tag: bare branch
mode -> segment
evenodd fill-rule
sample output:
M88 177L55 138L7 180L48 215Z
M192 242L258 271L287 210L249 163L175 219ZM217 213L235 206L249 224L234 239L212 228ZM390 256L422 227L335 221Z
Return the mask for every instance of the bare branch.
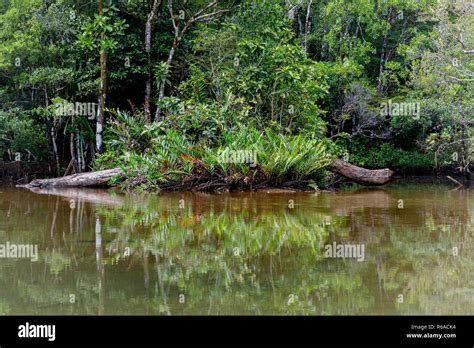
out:
M206 18L212 17L218 14L228 12L230 11L226 9L222 9L224 10L219 10L211 13L202 15L198 17L194 18L194 22L202 20Z
M211 8L218 4L218 0L212 0L209 4L198 11L189 19L187 20L181 30L180 23L176 23L175 14L174 16L172 0L168 0L168 5L175 33L174 41L171 48L169 52L168 58L165 64L167 69L170 68L176 51L185 34L192 24L197 21L209 19L216 15L222 13L230 11L226 9L217 10L213 12L207 13ZM160 83L160 88L158 100L160 101L164 98L165 94L165 80L163 79ZM154 116L158 120L161 113L161 108L159 105ZM186 0L183 4L186 5Z
M449 78L457 82L461 83L470 82L474 81L474 79L464 79L458 78L454 76L449 75L445 75Z
M179 28L177 24L174 16L172 0L168 0L168 5L170 13L170 18L171 16L172 24L176 35L179 31Z
M458 27L458 36L457 40L461 45L463 49L463 53L468 54L474 54L474 50L471 49L471 50L466 49L466 46L465 46L463 34L461 29Z
M193 15L192 19L198 17L204 12L210 8L214 6L218 3L218 0L214 0L205 7L203 8Z

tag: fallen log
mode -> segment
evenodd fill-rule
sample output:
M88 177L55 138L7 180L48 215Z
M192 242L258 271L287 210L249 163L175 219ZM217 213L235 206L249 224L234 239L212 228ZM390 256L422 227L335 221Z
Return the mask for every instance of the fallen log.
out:
M45 179L36 179L26 185L19 185L16 187L37 188L60 187L105 187L110 186L110 180L117 177L124 179L125 175L121 169L117 168L114 169L70 175L61 178Z
M366 185L381 185L387 183L391 178L394 173L392 170L388 169L370 170L359 167L342 160L337 159L330 165L329 170L333 172L341 175L355 182Z

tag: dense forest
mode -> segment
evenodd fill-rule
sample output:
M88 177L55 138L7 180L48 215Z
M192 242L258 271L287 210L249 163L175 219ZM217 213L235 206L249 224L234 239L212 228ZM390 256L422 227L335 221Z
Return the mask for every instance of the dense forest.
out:
M58 176L98 169L122 168L128 177L126 187L212 190L269 186L323 187L336 181L327 170L336 157L368 169L389 168L403 174L454 172L469 178L472 167L474 52L474 6L469 0L178 0L0 0L0 160L4 166L11 163L38 164L44 175ZM30 168L29 176L41 175Z

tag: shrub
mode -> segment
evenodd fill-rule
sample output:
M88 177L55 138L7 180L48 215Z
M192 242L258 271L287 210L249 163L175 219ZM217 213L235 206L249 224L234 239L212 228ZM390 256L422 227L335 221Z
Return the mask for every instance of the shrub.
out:
M372 169L383 168L387 167L396 170L432 170L435 165L432 155L428 153L424 153L414 150L406 150L395 147L393 144L386 142L382 142L369 144L366 142L359 141L354 143L350 146L350 154L349 159L353 164Z
M0 155L3 155L5 151L10 150L11 153L22 153L22 158L26 158L29 154L33 155L39 161L47 159L47 147L46 127L38 125L35 119L27 112L18 108L14 108L7 111L0 110ZM3 156L0 156L1 161Z
M197 140L183 132L170 128L165 131L163 126L155 126L153 129L139 118L135 120L130 116L116 111L116 116L110 124L108 133L114 137L107 137L107 151L100 156L96 163L98 168L121 167L130 178L141 178L138 183L156 187L173 183L194 181L197 185L203 177L208 181L216 180L224 187L231 186L237 188L263 184L272 185L300 185L304 182L310 185L321 183L325 176L325 167L333 161L326 140L322 141L313 136L305 135L282 135L270 129L260 131L253 127L238 125L232 129L222 130L221 136L211 143L202 138ZM223 158L221 154L234 151L250 151L256 155L256 163L234 163Z

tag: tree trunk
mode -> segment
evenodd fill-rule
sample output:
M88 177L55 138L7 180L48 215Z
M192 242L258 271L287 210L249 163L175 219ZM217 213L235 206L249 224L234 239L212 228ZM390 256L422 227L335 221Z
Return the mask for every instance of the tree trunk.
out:
M107 63L108 55L106 50L101 47L100 54L100 87L98 104L98 111L96 123L96 145L97 153L102 153L103 141L102 136L105 117L104 113L105 109L106 102L107 80ZM98 0L99 16L103 15L103 0ZM105 37L105 32L101 33L101 38L104 39Z
M78 173L77 164L76 160L75 145L74 132L71 132L70 137L70 147L71 163L72 169L74 173Z
M109 183L111 179L118 177L125 178L124 172L118 168L107 170L77 174L67 176L59 178L47 179L39 179L33 180L30 184L23 186L18 187L37 188L60 187L104 187L110 186Z
M383 75L385 71L385 67L387 62L387 52L388 36L390 29L388 29L386 33L384 35L381 52L379 68L378 86L377 87L378 92L382 94L384 93L385 84L383 80ZM392 17L393 7L390 6L388 10L388 14L387 21L391 27L392 21Z
M60 163L57 145L56 140L56 125L57 123L55 118L53 118L52 125L50 132L52 141L53 153L54 158L56 163L56 167L57 175L60 176ZM45 108L48 109L49 107L49 99L48 94L46 89L44 90L45 94ZM60 123L60 121L57 122Z
M336 159L331 165L329 169L330 170L347 178L355 182L366 185L381 185L387 183L391 178L391 176L395 173L389 169L370 170L358 167L340 159Z
M51 138L52 138L53 154L56 164L56 169L58 177L60 174L60 164L58 150L56 140L55 123L53 120L53 125L50 130Z
M148 121L151 121L150 101L151 93L152 80L151 63L151 42L153 26L153 22L157 14L159 7L161 3L161 0L154 0L152 7L147 19L145 31L145 51L147 55L148 71L148 75L145 87L145 92L144 109L145 115Z
M310 0L307 9L306 18L304 30L304 50L306 55L308 50L307 43L307 37L310 32L311 28L311 17L310 19L311 12L311 8L313 1L314 0Z
M176 37L175 38L166 63L166 74L168 74L170 68L177 48L181 40L181 36L180 35ZM160 83L158 102L159 103L161 102L165 95L166 80L166 76ZM162 106L158 105L156 111L155 118L156 122L160 120L161 111L161 107Z

